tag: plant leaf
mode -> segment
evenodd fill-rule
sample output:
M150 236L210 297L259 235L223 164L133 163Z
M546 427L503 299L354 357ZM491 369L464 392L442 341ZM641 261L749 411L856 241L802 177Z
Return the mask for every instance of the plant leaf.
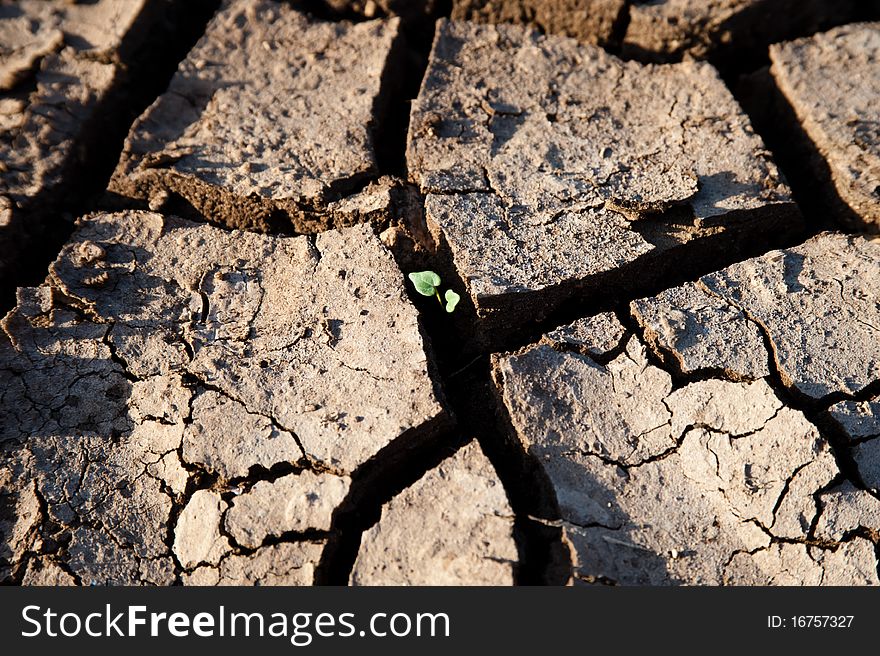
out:
M460 300L460 295L450 289L445 292L445 298L447 302L446 309L446 313L452 313L455 309L457 305Z
M441 280L438 274L432 271L421 271L408 274L408 278L410 279L418 293L425 296L433 296L435 293L435 288L441 284Z

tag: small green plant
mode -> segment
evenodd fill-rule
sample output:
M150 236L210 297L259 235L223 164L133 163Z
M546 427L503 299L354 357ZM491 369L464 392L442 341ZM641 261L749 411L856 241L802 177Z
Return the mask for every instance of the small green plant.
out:
M444 304L439 292L439 288L441 284L441 279L439 275L432 271L423 271L419 272L411 272L408 276L418 293L425 296L435 296L442 307ZM451 289L447 289L444 296L446 302L445 309L447 313L452 313L455 309L460 300L460 295Z
M460 300L460 296L455 292L451 289L447 289L444 295L447 303L446 306L446 312L450 313L453 312L457 305Z

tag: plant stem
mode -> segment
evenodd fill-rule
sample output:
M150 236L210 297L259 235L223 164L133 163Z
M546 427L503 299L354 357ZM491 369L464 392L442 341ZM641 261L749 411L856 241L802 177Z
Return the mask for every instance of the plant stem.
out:
M439 291L436 287L435 290L435 296L440 304L442 306L443 306L443 302L439 294Z

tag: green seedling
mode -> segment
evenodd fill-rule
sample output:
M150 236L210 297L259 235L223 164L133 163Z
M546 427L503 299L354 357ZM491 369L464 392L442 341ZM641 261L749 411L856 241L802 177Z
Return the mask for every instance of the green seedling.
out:
M445 308L447 313L452 313L460 300L460 296L455 292L451 289L448 289L444 295L447 303Z
M414 285L419 294L426 296L435 296L439 299L439 294L437 290L442 281L439 275L431 271L412 272L408 276Z
M444 304L439 292L439 288L441 284L441 279L439 275L432 271L421 271L408 274L408 278L410 279L418 293L425 296L435 296L442 307ZM452 313L460 300L460 296L449 288L444 295L446 302L445 309L447 313Z

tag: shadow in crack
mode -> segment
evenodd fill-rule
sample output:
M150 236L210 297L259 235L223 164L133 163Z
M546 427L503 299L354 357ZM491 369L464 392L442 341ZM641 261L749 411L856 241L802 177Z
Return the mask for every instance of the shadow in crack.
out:
M464 444L461 435L449 430L448 418L443 417L420 429L419 439L413 439L415 431L409 431L398 437L352 474L352 482L346 497L333 513L330 536L315 574L315 584L320 585L346 585L358 554L363 533L379 521L383 505L454 453Z
M783 252L783 268L784 270L783 277L788 293L798 293L804 291L805 287L801 284L799 278L803 270L805 258L804 256L790 251Z
M795 200L803 213L810 235L825 230L843 229L851 231L864 229L861 217L850 207L837 190L829 164L815 143L804 130L794 109L776 85L768 68L764 68L742 77L731 87L738 102L743 106L755 128L768 147L791 189Z

